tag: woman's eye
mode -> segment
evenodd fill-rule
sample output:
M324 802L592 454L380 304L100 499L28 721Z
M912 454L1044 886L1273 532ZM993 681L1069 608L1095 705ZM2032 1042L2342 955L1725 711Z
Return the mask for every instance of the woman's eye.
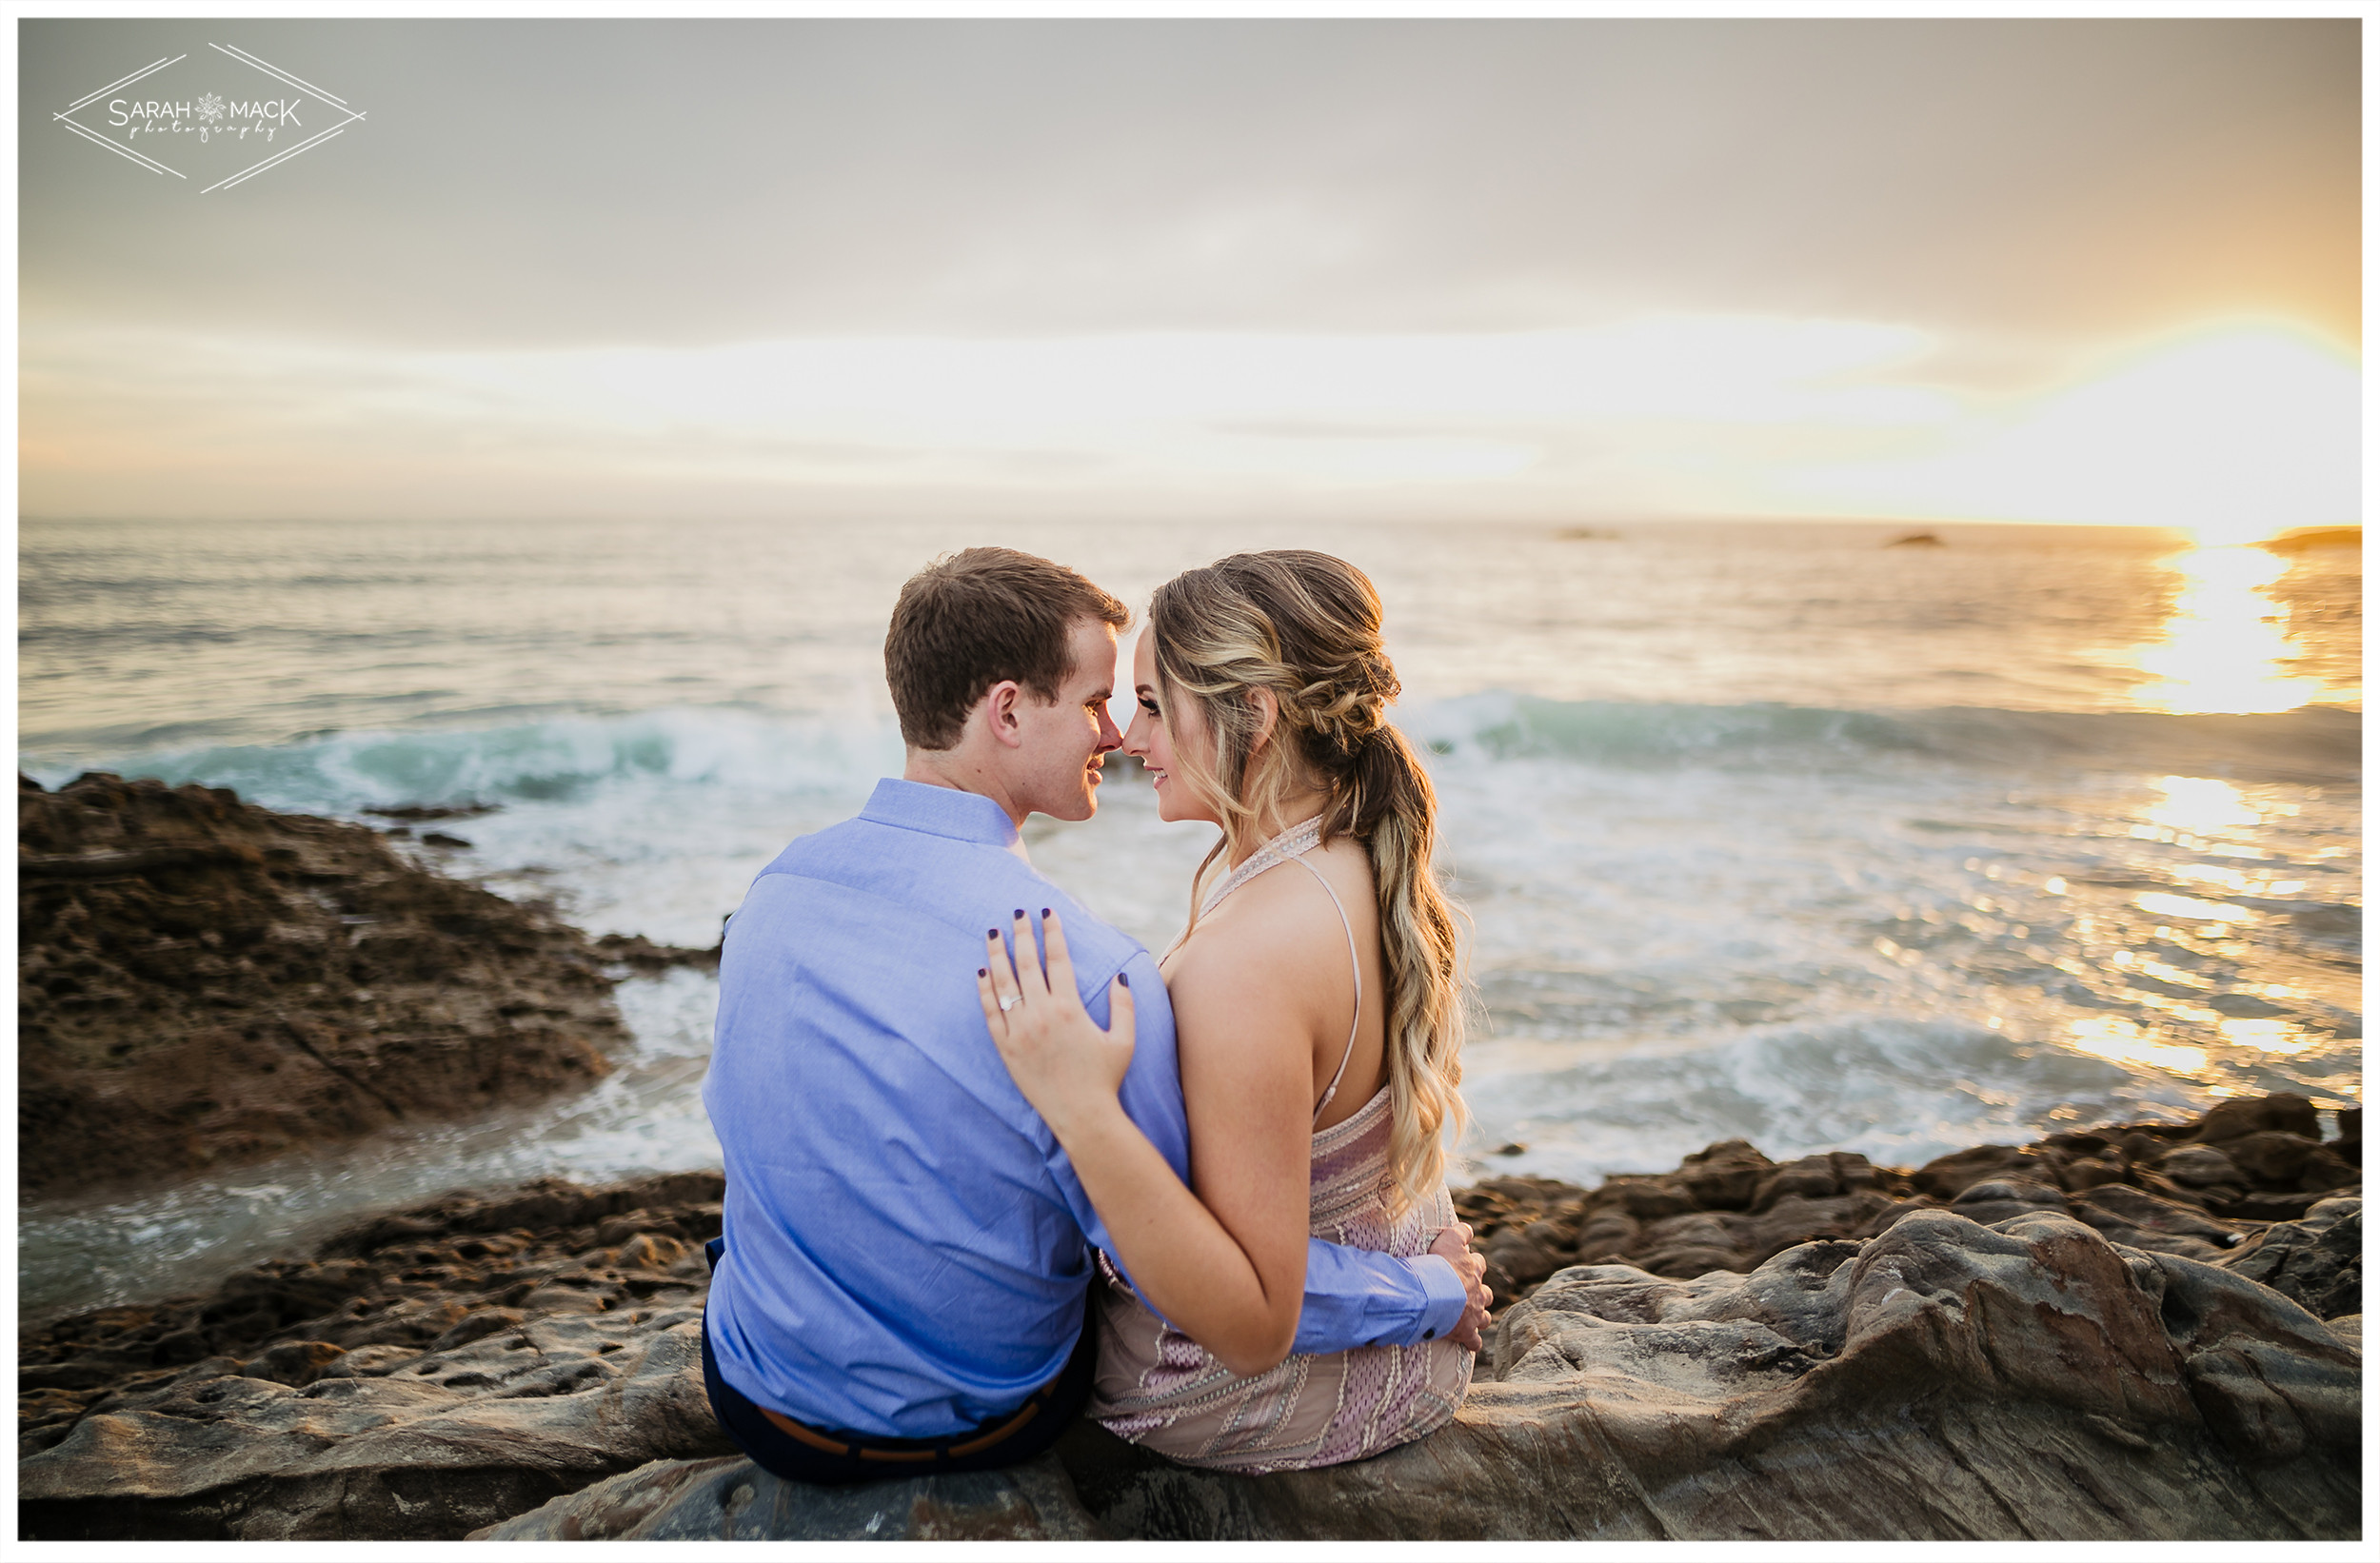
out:
M1141 709L1152 718L1156 718L1160 716L1158 708L1152 701L1143 698L1138 702Z

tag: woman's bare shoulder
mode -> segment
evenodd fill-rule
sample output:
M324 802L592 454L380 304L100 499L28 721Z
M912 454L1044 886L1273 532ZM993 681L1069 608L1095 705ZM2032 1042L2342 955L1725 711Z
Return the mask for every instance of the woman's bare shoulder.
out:
M1167 965L1168 986L1179 995L1185 985L1200 991L1220 982L1240 991L1279 988L1303 996L1313 992L1313 974L1319 965L1338 972L1345 970L1347 935L1330 900L1312 874L1284 863L1248 882L1199 925ZM1343 870L1333 874L1333 889L1343 900L1350 894Z

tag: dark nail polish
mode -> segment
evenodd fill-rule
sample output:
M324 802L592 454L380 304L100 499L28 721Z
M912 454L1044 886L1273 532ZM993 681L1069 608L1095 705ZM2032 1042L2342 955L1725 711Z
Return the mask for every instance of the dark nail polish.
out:
M980 967L977 974L979 978L983 978L987 976L987 970Z
M1128 976L1123 974L1119 974L1118 980L1120 984L1128 989L1129 985Z
M1025 916L1023 909L1021 908L1013 910L1012 916L1016 919L1021 920Z
M1052 916L1050 908L1043 907L1041 911L1041 917L1044 920L1048 919Z
M996 940L1000 938L1000 930L995 928L987 930L987 939Z

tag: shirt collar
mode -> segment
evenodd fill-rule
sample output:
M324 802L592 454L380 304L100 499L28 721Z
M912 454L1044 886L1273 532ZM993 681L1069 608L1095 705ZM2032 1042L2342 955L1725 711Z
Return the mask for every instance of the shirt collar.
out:
M892 778L880 779L861 817L875 822L991 846L1012 852L1030 862L1019 831L1001 805L985 797L953 788Z

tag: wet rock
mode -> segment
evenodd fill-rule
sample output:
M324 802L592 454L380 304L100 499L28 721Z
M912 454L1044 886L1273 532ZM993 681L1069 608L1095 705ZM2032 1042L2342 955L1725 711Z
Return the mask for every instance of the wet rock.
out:
M624 935L606 934L594 940L594 948L605 960L620 963L642 975L654 976L680 966L716 972L722 952L720 945L700 949L656 943L643 935Z
M828 1487L783 1481L742 1457L650 1464L470 1535L475 1540L1103 1540L1108 1534L1081 1505L1069 1476L1054 1454L1004 1470Z
M401 1120L438 1120L591 1083L610 1069L605 1054L625 1039L603 962L582 935L548 915L416 865L369 827L264 810L228 791L89 773L53 793L19 781L19 1175L22 1191L37 1196L153 1181L374 1132Z

